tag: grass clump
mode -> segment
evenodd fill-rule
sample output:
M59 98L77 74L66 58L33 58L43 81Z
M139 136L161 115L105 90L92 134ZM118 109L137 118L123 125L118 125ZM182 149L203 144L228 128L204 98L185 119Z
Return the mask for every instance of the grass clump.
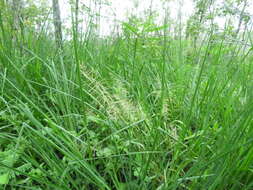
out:
M253 189L253 151L252 146L253 140L252 121L253 111L253 86L252 47L231 41L226 29L221 35L210 31L205 31L200 43L194 48L193 41L182 36L176 37L174 31L164 33L165 26L140 30L128 23L123 24L124 32L115 37L100 38L88 37L84 39L75 38L64 42L63 52L52 52L53 45L50 36L43 30L39 38L27 32L22 40L28 43L22 47L16 46L11 48L11 29L4 23L1 29L0 56L0 185L2 189L77 189L116 189L120 190L141 189L190 189L246 189ZM251 31L244 31L248 36L245 43L251 43ZM157 32L157 36L151 33ZM28 44L33 40L33 44Z

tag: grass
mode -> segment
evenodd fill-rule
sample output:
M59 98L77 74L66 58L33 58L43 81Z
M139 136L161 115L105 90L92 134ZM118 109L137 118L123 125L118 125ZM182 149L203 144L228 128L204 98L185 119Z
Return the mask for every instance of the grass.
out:
M90 40L93 36L80 40L75 35L73 40L64 42L64 52L52 52L54 45L48 35L42 32L39 38L28 32L24 39L27 43L25 48L12 47L11 32L7 27L1 29L0 71L0 127L0 181L2 189L78 189L116 189L120 190L141 189L193 189L232 189L253 189L253 182L253 152L252 145L253 85L252 50L237 42L226 43L229 35L225 31L220 40L215 33L209 32L195 50L191 40L174 38L169 32L168 36L152 37L144 35L137 38L131 38L127 34L112 38ZM248 43L251 39L249 34Z

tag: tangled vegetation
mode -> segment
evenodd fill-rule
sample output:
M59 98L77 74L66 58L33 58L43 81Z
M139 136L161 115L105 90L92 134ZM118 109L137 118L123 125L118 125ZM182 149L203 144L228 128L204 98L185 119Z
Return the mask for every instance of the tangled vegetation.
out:
M229 22L221 31L213 21L214 8L210 1L197 1L195 14L189 19L186 27L177 25L172 29L173 24L168 18L161 24L155 24L155 14L149 15L142 19L133 16L127 21L121 24L121 32L102 38L95 35L94 24L90 24L86 33L80 33L78 27L78 15L73 14L71 33L69 40L58 39L56 45L51 30L43 27L38 31L35 24L24 24L14 31L15 19L7 1L1 1L0 24L0 182L0 189L68 190L95 189L136 190L140 189L175 190L195 190L208 189L212 190L253 189L253 71L252 36L250 16L243 12L244 1L239 1L237 9L242 17L239 31ZM46 19L45 23L51 21L47 14L39 12L35 6L27 6L25 10L30 13L31 23L38 23L35 18Z

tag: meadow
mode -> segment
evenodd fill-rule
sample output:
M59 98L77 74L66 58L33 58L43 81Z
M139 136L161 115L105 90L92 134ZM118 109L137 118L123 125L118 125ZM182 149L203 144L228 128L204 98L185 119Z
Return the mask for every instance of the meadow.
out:
M5 16L1 14L0 32L0 189L68 190L95 189L108 190L112 189L119 190L199 190L203 189L214 190L253 190L253 74L252 33L250 29L241 32L237 35L231 33L228 27L219 33L212 27L202 32L197 44L192 37L187 38L182 31L169 31L170 25L157 26L147 19L134 26L133 21L122 23L122 33L101 38L90 32L79 34L73 25L71 39L63 41L62 49L56 48L52 35L47 30L37 33L27 27L25 34L19 33L13 43L13 29L4 22Z

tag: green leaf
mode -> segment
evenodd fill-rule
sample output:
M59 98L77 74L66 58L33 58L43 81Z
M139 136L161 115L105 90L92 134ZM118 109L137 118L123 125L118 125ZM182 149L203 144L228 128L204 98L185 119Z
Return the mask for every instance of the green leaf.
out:
M138 28L135 27L127 23L123 23L123 26L130 31L137 35L138 35Z
M153 27L149 27L144 31L147 32L154 32L166 29L168 28L168 25L162 25L164 26Z
M8 184L9 180L9 175L10 174L6 173L2 175L0 175L0 185L4 185Z

